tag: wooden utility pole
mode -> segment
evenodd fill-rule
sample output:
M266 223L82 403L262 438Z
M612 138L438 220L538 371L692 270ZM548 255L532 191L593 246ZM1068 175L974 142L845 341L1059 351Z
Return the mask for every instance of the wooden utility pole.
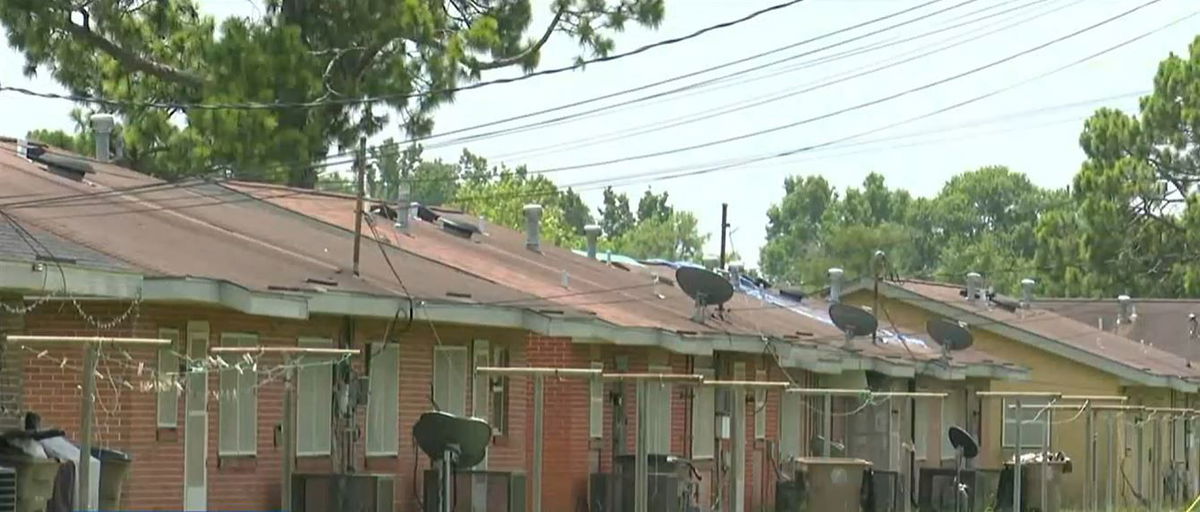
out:
M353 263L352 270L354 276L359 276L359 271L361 236L362 223L364 214L365 174L366 161L365 154L365 137L360 137L358 148L356 153L355 164L356 199L355 222L355 232L353 252Z
M96 389L96 378L100 344L142 345L161 346L170 345L170 340L164 339L51 336L31 336L11 335L4 338L11 343L33 344L38 343L67 344L83 344L85 349L83 372L80 426L80 463L77 468L76 489L75 487L76 508L84 510L96 509L100 503L90 503L91 455Z

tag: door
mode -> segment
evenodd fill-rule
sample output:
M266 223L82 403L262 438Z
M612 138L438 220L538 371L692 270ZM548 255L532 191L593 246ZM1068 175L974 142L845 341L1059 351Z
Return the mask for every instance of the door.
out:
M197 371L186 376L184 443L184 510L207 510L207 483L208 425L207 402L208 391L207 372ZM203 361L207 356L209 337L209 328L207 322L189 322L187 328L187 354L190 361Z

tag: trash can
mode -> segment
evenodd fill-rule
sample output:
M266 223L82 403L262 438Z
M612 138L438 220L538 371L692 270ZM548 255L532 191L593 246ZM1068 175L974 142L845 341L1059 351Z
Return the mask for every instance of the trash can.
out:
M796 460L798 471L797 479L800 490L800 503L797 510L815 512L857 512L861 510L863 500L862 493L864 474L871 467L871 463L865 460L850 458L801 458Z
M120 506L122 493L123 483L127 477L132 463L132 458L129 454L115 450L100 448L92 448L91 455L100 461L99 494L99 510L121 510Z
M61 464L56 459L40 458L7 454L2 454L0 458L0 466L8 467L14 469L16 473L16 503L15 512L44 512L55 490L55 484Z
M1057 460L1050 460L1045 463L1037 462L1021 466L1024 483L1023 492L1026 493L1022 499L1027 511L1038 512L1057 512L1062 510L1061 487L1064 472L1069 465L1069 461ZM1042 503L1042 490L1044 486L1046 501Z

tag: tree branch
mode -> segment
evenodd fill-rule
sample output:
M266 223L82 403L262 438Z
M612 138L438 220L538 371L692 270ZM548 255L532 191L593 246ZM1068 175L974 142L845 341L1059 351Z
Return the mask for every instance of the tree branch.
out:
M189 72L181 70L169 65L151 60L135 52L125 48L94 32L84 27L68 22L65 26L65 30L74 37L81 39L113 57L127 68L145 73L167 81L195 87L203 86L203 81L199 76Z
M534 43L518 54L508 57L487 62L473 61L469 66L478 71L488 70L507 67L519 63L541 49L548 41L562 19L566 11L565 6L558 10L539 40Z

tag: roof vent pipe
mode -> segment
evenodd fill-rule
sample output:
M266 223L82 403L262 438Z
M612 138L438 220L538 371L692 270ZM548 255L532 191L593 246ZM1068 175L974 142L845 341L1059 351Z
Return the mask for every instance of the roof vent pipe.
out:
M108 114L93 114L90 119L94 133L95 143L95 158L102 162L109 162L111 158L111 135L114 125L114 119L112 115Z
M587 255L589 259L596 259L597 251L598 238L602 231L602 229L599 225L589 224L584 227L584 231L587 243Z
M412 216L413 204L410 200L407 183L398 183L397 192L397 197L396 220L394 226L398 231L407 233L408 231Z
M842 293L844 271L840 268L830 268L828 271L828 276L830 288L829 297L829 301L832 303L836 303L840 302L841 291Z
M741 262L732 262L728 264L729 276L730 279L735 288L739 286L743 272L744 266Z
M1028 310L1031 306L1033 300L1036 283L1032 278L1026 278L1021 281L1022 295L1022 300L1021 307Z
M526 245L528 249L535 251L540 251L540 222L543 210L542 206L535 204L526 204L523 209L526 220L527 238Z
M977 303L982 292L982 276L976 272L971 272L966 275L967 283L967 301L970 303Z
M1133 319L1133 313L1132 315L1133 306L1131 297L1123 294L1118 297L1118 316L1117 321L1119 325L1124 325L1132 323Z

